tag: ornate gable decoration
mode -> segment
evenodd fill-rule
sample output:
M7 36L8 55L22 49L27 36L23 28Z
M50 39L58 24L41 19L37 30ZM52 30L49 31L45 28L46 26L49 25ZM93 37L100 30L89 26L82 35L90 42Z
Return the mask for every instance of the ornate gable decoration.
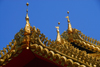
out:
M26 25L24 29L22 29L15 35L13 40L9 44L6 48L2 48L4 49L0 51L0 56L1 54L0 60L0 64L1 66L5 65L14 58L11 57L16 57L21 53L23 49L30 49L33 53L38 55L51 61L55 63L65 67L65 66L76 67L100 67L100 62L98 61L99 57L98 58L87 53L87 51L80 50L80 49L75 47L73 44L73 43L78 46L95 53L100 55L99 52L100 54L100 42L91 38L86 36L79 31L80 30L74 29L72 28L71 25L69 18L69 16L65 17L68 19L68 27L67 31L64 31L60 37L59 28L59 26L55 27L57 28L57 39L55 41L48 40L48 39L43 33L42 34L38 28L36 30L35 26L30 26L28 14L28 10L27 8L26 21ZM27 3L26 5L28 6L29 4ZM68 12L67 12L68 14L70 13ZM58 24L60 24L59 22Z

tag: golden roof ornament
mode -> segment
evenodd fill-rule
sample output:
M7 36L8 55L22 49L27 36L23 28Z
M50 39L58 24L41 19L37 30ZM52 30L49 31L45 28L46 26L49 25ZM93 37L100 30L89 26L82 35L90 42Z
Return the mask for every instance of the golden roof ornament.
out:
M29 4L27 1L26 5L28 6Z
M68 33L72 33L72 28L70 23L69 16L65 17L67 18L68 26ZM69 11L67 11L67 14L69 14Z
M29 3L28 2L26 3L27 7L26 12L27 12L26 16L26 20L30 21L29 20L28 13L28 7Z
M58 22L58 25L60 25L60 22Z
M69 14L69 11L66 12Z
M30 26L28 14L28 7L29 3L28 2L26 3L27 7L26 13L27 11L26 15L26 19L25 17L26 21L25 32L25 36L26 34L30 34Z
M54 28L57 28L57 38L56 39L57 43L61 43L61 37L59 31L59 26L58 26ZM58 25L60 25L60 22L58 22Z

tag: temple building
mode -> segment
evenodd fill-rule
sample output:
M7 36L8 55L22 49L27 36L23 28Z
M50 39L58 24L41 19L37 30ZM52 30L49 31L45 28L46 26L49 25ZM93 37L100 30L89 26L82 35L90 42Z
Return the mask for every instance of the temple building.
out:
M57 37L55 41L50 39L49 41L47 36L46 38L45 35L41 33L39 29L34 26L32 27L29 22L28 9L25 11L27 11L25 19L26 20L26 24L23 30L21 28L19 32L15 34L14 39L13 38L11 43L10 41L8 46L2 50L0 50L0 67L100 67L100 42L95 39L93 39L85 35L80 31L78 29L72 28L69 17L70 16L64 17L67 18L68 25L68 29L61 34L60 33L59 26L54 27L57 28ZM29 4L30 3L25 4L28 6ZM60 22L58 22L58 25L60 25ZM69 10L67 13L69 14Z

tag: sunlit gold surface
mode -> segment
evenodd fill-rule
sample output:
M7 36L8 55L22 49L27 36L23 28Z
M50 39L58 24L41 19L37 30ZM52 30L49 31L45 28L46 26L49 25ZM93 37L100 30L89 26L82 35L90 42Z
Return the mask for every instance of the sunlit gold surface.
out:
M68 23L68 33L71 33L72 32L72 28L70 23Z
M30 26L28 14L28 10L27 8L26 20L25 32L25 34L29 34L30 32ZM30 3L25 4L28 6L29 4Z
M56 41L51 41L51 38L49 41L48 38L46 38L44 34L41 34L39 29L34 27L33 28L30 26L28 14L28 10L27 8L26 21L26 25L24 29L22 29L17 33L12 41L12 42L9 43L6 48L3 48L3 50L0 50L0 56L1 54L0 61L0 66L5 65L7 64L5 63L9 63L9 61L13 58L11 57L18 56L22 51L22 50L26 48L26 49L30 49L33 53L38 55L44 58L53 62L54 63L60 64L63 67L66 65L69 67L93 67L97 65L97 67L100 67L100 62L99 62L95 59L99 58L98 59L100 58L100 46L98 45L100 42L86 36L82 34L79 30L75 29L72 30L71 24L70 23L69 16L65 17L68 19L68 32L65 31L63 34L64 36L61 37L60 34L59 30L59 26L55 27L57 28L57 37ZM83 48L92 51L90 52L94 52L94 54L88 54L86 51L80 50L72 45L71 42L73 42L77 45ZM58 25L60 25L60 22L58 22ZM27 6L30 4L26 4ZM69 10L67 13L69 14ZM57 44L56 42L57 40ZM59 44L60 42L60 46ZM97 42L97 46L96 44ZM87 40L89 41L86 41ZM91 42L93 43L90 43ZM62 63L59 63L60 62Z
M68 26L68 33L71 33L72 32L72 28L70 23L69 16L65 17L67 18ZM69 14L69 10L67 13Z
M29 20L26 20L25 32L28 33L30 33L30 25Z
M27 10L26 17L26 24L24 30L25 28L24 36L25 34L25 38L26 42L25 40L26 45L26 49L30 49L28 48L30 43L29 44L30 38L30 36L29 36L31 32L29 20L28 13L28 7L27 9L26 12ZM29 4L30 3L25 4L28 6Z
M57 28L57 35L56 42L57 40L60 44L61 42L61 37L59 31L59 26L58 26L54 28Z
M100 52L99 54L95 53L92 53L88 55L95 57L100 60Z

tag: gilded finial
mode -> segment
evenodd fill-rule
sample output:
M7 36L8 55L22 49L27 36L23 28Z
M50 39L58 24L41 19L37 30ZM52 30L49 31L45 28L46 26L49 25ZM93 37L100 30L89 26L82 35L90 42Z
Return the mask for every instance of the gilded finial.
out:
M69 16L65 17L67 18L68 23L70 23ZM69 14L69 11L67 11L67 14Z
M27 11L26 18L26 22L28 20L29 22L28 11L28 7L29 3L27 1L26 5L27 5L26 13Z
M29 34L30 32L30 26L28 13L28 7L29 3L27 1L26 5L27 5L26 13L27 11L26 15L25 20L26 18L26 22L25 31L26 33L24 34Z
M28 13L28 7L29 3L27 1L26 6L27 4L27 8L26 12Z
M61 43L61 37L59 31L59 26L54 27L57 28L57 36L56 41L59 43ZM60 22L58 22L58 25L60 25Z
M65 17L67 18L68 26L68 33L71 33L72 32L72 28L70 23L69 16ZM67 14L69 14L69 11L67 11Z

